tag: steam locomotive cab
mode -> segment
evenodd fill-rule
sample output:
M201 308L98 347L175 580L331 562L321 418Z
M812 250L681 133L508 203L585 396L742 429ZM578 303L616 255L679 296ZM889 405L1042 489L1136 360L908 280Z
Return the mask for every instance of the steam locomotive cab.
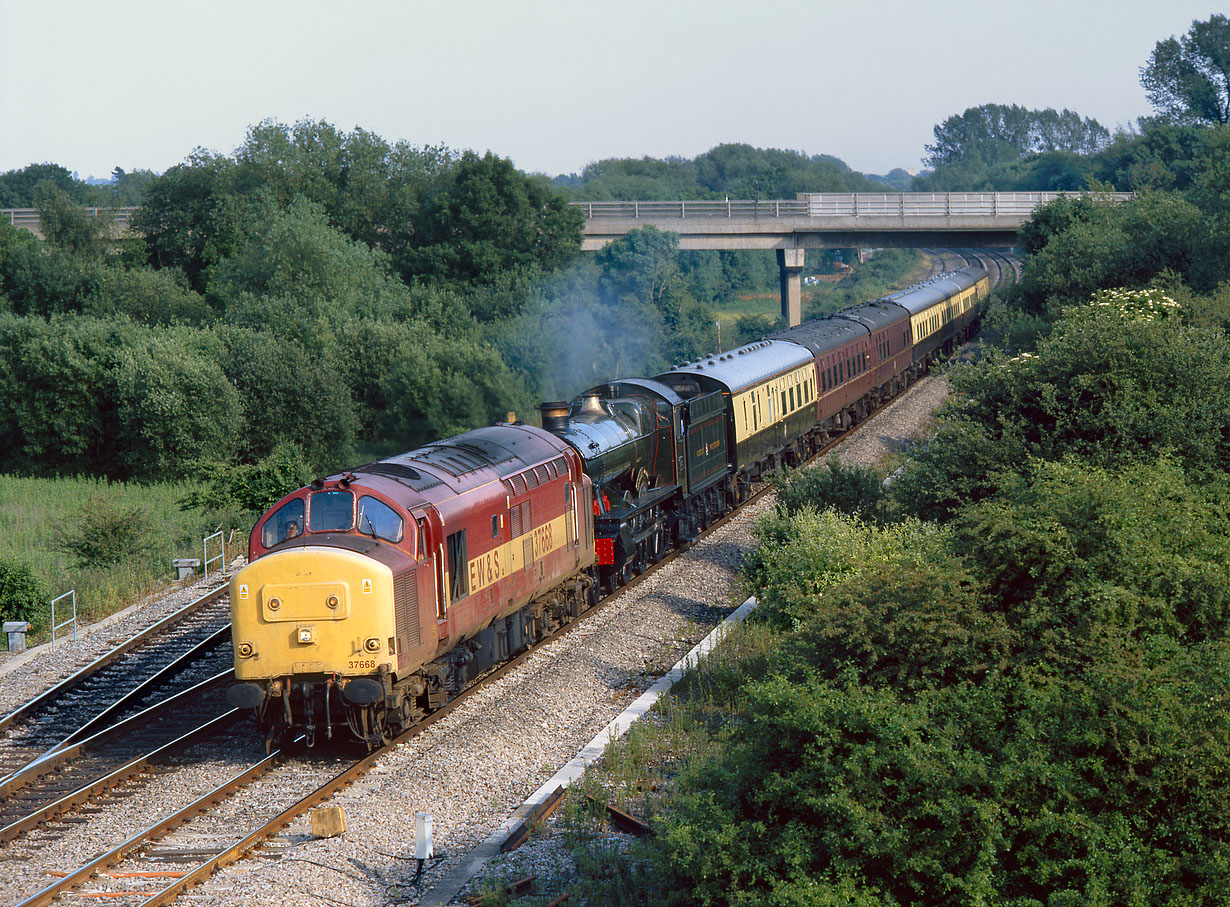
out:
M571 445L581 456L584 472L592 480L595 548L603 582L610 588L618 587L650 564L660 560L672 544L682 487L686 480L685 442L688 420L686 403L667 386L648 379L628 379L592 387L569 403L543 403L541 409L543 427Z

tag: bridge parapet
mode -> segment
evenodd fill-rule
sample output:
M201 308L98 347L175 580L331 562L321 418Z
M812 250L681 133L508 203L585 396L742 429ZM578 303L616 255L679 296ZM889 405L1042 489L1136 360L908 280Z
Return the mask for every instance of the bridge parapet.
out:
M688 200L666 201L595 201L570 203L583 209L587 220L614 219L658 220L663 219L727 218L733 219L855 217L1006 217L1028 219L1038 206L1062 197L1092 197L1113 202L1123 202L1133 197L1133 193L1059 192L914 193L801 193L793 200Z

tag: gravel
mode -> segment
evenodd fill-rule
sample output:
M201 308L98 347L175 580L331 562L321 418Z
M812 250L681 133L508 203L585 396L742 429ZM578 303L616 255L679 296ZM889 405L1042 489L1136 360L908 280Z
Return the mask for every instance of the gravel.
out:
M611 605L495 683L477 692L420 736L388 753L365 777L329 802L345 809L347 832L332 839L313 838L308 817L299 818L256 859L247 859L223 870L183 899L200 905L413 904L496 828L526 798L739 603L738 567L751 542L750 525L773 501L762 498L672 562L621 595ZM69 869L134 834L140 824L172 810L234 774L262 742L246 723L237 735L201 746L176 770L147 779L138 792L73 828L72 838L49 857L42 834L8 844L1 856L7 859L0 895L19 901L48 882L47 871ZM71 646L58 646L8 670L0 696L12 708L73 671L137 629L182 605L201 590L189 590L130 610ZM947 390L943 378L927 377L874 417L837 450L844 462L877 464L924 431ZM313 785L338 770L330 760L310 760L274 770L271 783L227 804L224 822L268 810L272 800L285 796L285 784ZM567 874L570 859L549 835L520 849L509 865L552 876ZM413 886L416 864L412 859L414 813L422 810L434 816L435 857L424 869L420 887ZM159 847L209 839L215 832L188 826ZM167 864L133 863L125 869L163 870ZM275 775L291 778L278 788Z

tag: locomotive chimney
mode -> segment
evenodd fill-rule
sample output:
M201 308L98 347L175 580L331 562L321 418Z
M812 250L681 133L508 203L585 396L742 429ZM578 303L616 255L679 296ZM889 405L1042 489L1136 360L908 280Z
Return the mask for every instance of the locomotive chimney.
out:
M568 430L568 421L569 403L562 401L544 402L540 404L539 409L543 429L553 433L560 434Z

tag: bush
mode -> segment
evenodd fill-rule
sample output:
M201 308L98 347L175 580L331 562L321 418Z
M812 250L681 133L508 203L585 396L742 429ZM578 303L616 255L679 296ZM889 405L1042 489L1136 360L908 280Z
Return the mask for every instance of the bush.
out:
M777 491L777 508L786 515L792 515L806 506L816 510L832 509L870 523L881 524L887 521L887 495L880 476L868 467L843 464L837 456L831 457L820 467L790 471L774 477L773 483Z
M827 596L843 582L876 565L894 562L907 565L948 562L943 529L913 520L879 528L831 510L821 513L806 507L789 516L776 511L764 514L754 523L752 531L759 544L747 555L742 576L748 591L760 600L759 614L777 629L798 629L828 607Z
M57 527L55 542L57 548L75 557L82 567L105 567L117 564L147 554L150 544L150 527L147 514L141 506L122 502L114 497L98 496L91 499L78 513L70 524Z
M40 584L31 568L25 563L12 559L0 559L0 621L28 621L33 617L36 610L43 602L43 594Z
M1033 458L1051 461L1070 455L1107 470L1154 460L1160 450L1171 450L1180 468L1197 479L1216 477L1230 467L1230 340L1223 331L1185 325L1182 310L1158 289L1098 291L1086 305L1068 309L1033 354L991 354L975 365L956 368L949 375L958 402L941 413L937 434L916 453L901 478L892 485L893 501L923 519L947 519L961 506L987 498L1001 482L994 473L1023 467Z
M203 509L209 522L214 525L218 524L248 529L258 516L288 493L308 483L314 474L301 449L292 442L282 442L267 456L257 463L237 466L217 465L210 472L206 487L188 495L181 502L181 510Z
M1139 638L1159 633L1193 642L1230 636L1230 595L1224 579L1230 569L1230 522L1226 482L1202 486L1189 481L1173 460L1163 457L1153 464L1131 465L1114 474L1079 461L1030 463L1023 476L1004 475L1002 488L990 498L966 509L952 523L958 546L972 572L997 591L1000 605L1035 647L1050 638L1062 652L1070 636L1089 637L1108 628Z
M895 689L907 700L925 689L968 681L976 683L1003 670L1016 645L1003 615L985 609L986 588L954 556L945 552L943 538L936 538L929 554L920 549L897 552L886 561L869 565L828 593L817 615L784 641L781 648L788 664L807 665L826 676L850 675L860 684Z

